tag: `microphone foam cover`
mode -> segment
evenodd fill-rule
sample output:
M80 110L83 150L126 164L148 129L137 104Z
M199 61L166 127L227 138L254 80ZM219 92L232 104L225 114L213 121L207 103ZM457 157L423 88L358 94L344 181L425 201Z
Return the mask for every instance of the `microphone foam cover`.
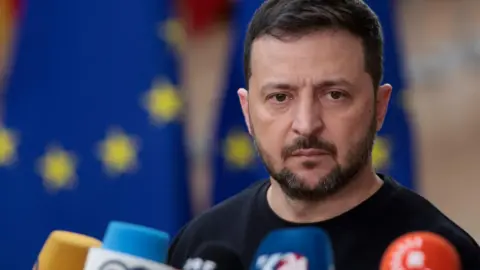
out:
M333 252L330 240L327 234L321 229L314 227L296 227L276 230L269 233L260 244L250 268L251 270L268 269L279 269L291 267L302 269L303 267L307 269L331 269L334 265L334 261Z
M446 239L432 232L412 232L401 236L392 242L384 253L381 263L380 270L386 270L403 269L407 270L414 269L451 270L461 270L461 263L460 258L454 246L447 241Z
M52 232L45 243L38 257L38 261L36 267L40 270L62 270L66 269L73 270L83 270L85 262L90 247L101 247L101 242L97 239L84 235L71 232L57 230Z
M103 241L103 248L114 251L127 254L146 259L159 263L164 263L166 259L169 242L169 236L167 233L143 226L123 222L113 221L108 226Z

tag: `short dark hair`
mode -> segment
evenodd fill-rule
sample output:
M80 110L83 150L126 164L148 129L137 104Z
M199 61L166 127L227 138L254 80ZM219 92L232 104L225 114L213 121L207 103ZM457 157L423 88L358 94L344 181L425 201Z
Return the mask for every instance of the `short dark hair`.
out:
M342 30L346 30L357 37L361 38L364 52L366 72L370 74L375 90L379 85L383 76L383 39L381 26L377 16L363 0L266 0L255 13L249 24L244 44L244 72L247 83L252 74L251 71L251 51L254 40L262 36L267 35L283 40L290 38L298 38L313 32L327 29Z

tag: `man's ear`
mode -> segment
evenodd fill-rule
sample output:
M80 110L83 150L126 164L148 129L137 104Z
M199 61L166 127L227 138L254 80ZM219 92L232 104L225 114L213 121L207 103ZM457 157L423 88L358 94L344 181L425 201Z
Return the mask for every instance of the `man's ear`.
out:
M252 134L250 124L249 110L248 95L249 94L247 90L243 88L240 88L237 92L239 99L241 107L248 130L249 133Z
M386 115L388 109L388 105L391 97L392 90L392 86L388 84L385 84L380 86L377 90L376 109L376 123L377 131L378 131L382 128Z

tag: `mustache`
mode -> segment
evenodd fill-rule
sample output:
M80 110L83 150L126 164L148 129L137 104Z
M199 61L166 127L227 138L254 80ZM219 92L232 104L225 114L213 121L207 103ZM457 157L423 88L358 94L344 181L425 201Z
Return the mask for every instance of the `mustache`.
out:
M293 152L303 149L316 149L328 152L329 153L334 156L337 154L337 149L334 144L320 138L313 136L307 137L300 137L296 138L292 144L283 148L281 153L283 160L287 159L288 157L292 156Z

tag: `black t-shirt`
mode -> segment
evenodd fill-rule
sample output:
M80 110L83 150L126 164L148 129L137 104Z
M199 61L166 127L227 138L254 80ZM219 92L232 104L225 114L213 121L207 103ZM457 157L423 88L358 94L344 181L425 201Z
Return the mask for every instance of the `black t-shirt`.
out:
M282 228L301 226L316 226L327 232L331 240L335 259L336 270L369 270L378 269L383 253L390 243L398 237L408 232L417 231L429 231L443 236L455 246L460 255L464 270L480 270L480 249L476 242L463 230L443 214L424 198L401 186L396 182L388 177L380 175L384 182L381 188L371 197L353 209L339 216L326 221L310 224L295 224L281 219L269 207L266 197L267 190L270 184L266 181L257 183L233 197L214 207L187 224L175 238L170 248L168 258L168 264L176 268L181 269L187 258L191 256L201 244L211 241L221 241L236 249L246 269L249 267L257 248L264 237L271 231Z

